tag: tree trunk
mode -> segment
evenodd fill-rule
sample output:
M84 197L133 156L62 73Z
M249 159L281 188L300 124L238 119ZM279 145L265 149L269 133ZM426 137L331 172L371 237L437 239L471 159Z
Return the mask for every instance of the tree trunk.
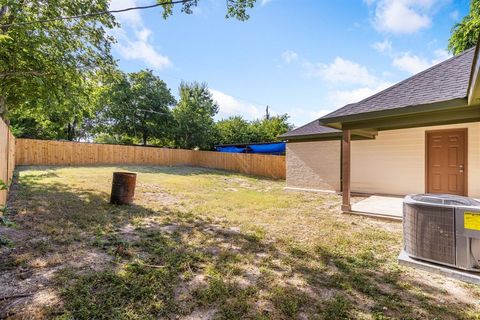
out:
M67 128L67 140L72 141L74 141L76 137L76 136L77 118L75 117L72 123L68 123Z
M75 134L75 132L74 125L70 123L68 123L67 128L67 140L69 141L73 141Z
M147 144L147 139L148 137L146 133L144 132L142 135L143 146L146 146Z

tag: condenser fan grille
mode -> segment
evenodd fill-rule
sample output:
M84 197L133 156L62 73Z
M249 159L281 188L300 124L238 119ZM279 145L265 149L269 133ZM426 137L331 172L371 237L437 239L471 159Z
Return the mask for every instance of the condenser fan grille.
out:
M453 208L431 207L422 205L404 204L404 242L406 252L414 257L448 264L455 265L455 220Z

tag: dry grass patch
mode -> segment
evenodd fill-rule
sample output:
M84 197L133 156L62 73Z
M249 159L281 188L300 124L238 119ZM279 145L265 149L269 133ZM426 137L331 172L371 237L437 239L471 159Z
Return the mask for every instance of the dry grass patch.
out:
M480 290L474 286L398 266L396 258L401 247L401 224L343 215L338 210L339 196L284 192L283 182L196 168L118 167L49 168L30 167L20 169L8 212L9 227L0 227L0 285L6 295L0 298L0 317L27 318L98 319L106 318L137 319L177 318L186 319L427 319L478 319ZM138 173L135 205L130 206L111 206L108 202L112 172L122 169Z

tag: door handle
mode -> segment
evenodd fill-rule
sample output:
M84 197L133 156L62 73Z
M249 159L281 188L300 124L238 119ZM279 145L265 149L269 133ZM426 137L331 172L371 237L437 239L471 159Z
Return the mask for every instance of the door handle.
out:
M461 164L459 166L459 172L462 173L464 172L464 166L465 165Z

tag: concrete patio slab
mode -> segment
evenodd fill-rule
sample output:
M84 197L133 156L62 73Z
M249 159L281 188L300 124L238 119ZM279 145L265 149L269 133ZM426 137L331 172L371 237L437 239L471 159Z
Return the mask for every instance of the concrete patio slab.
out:
M352 205L352 213L357 213L388 218L402 219L403 215L403 197L373 195Z
M438 274L455 279L469 283L476 284L480 284L480 273L471 272L467 271L444 266L411 258L403 249L398 258L398 261L400 265L406 266L422 270L429 272Z

